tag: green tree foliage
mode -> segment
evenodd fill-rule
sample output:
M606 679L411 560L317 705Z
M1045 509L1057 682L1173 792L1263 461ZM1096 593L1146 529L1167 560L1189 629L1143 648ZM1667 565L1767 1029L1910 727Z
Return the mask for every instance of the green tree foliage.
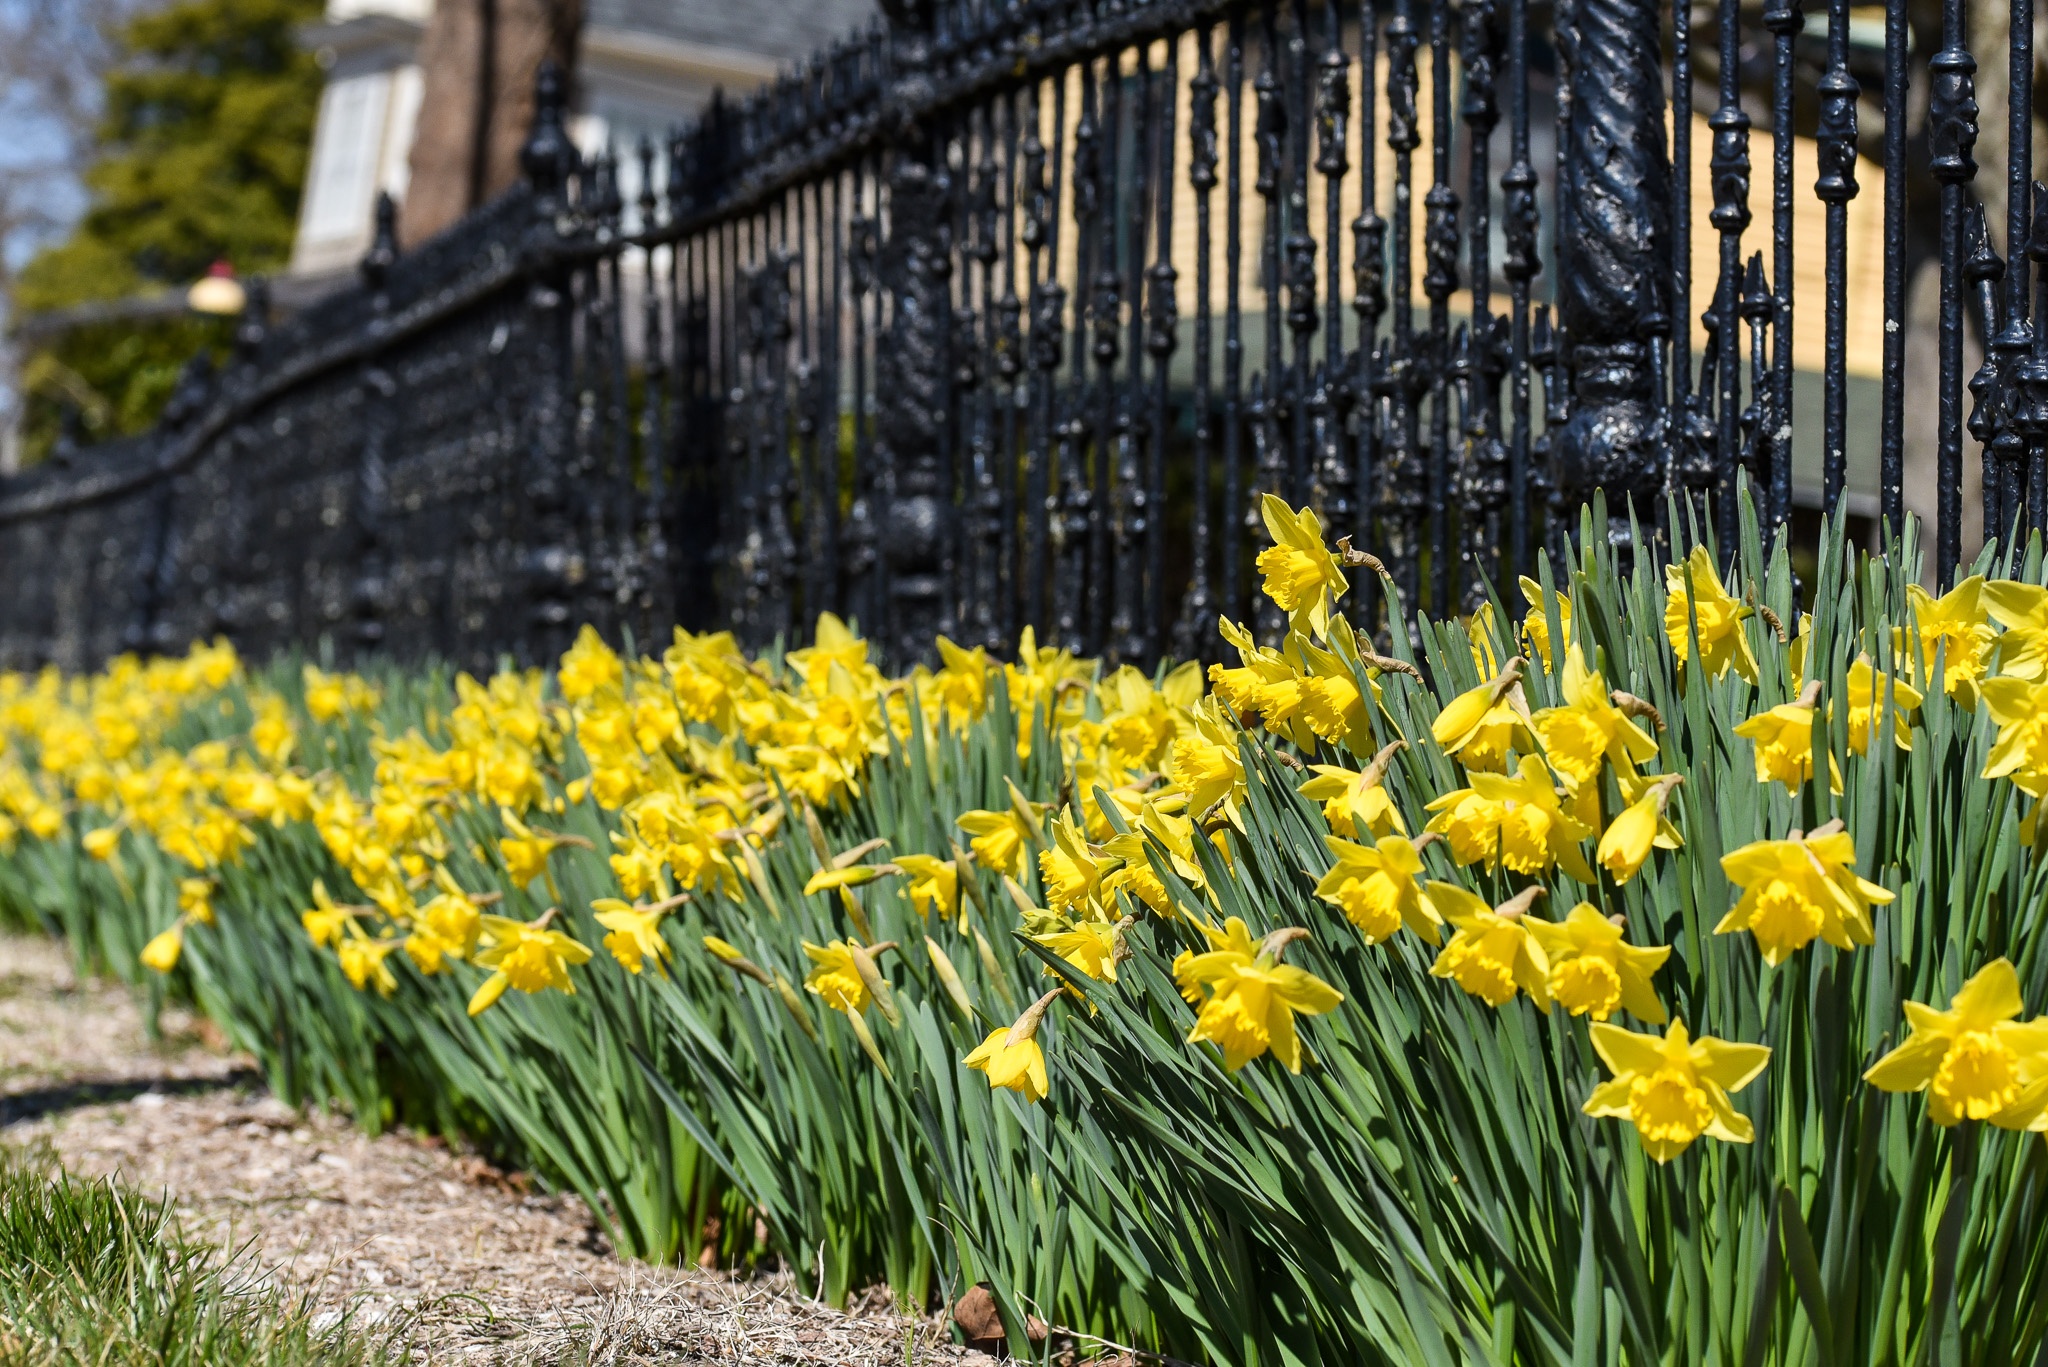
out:
M15 302L21 316L181 289L222 259L243 275L282 267L290 252L321 84L317 63L298 45L296 29L322 12L319 0L179 0L129 21L120 34L122 61L109 78L97 159L84 175L93 202L69 239L40 253L22 272ZM176 316L158 320L122 320L79 325L43 342L24 363L27 455L35 460L55 442L65 407L77 410L91 439L138 431L154 422L188 356L225 347L230 326L222 320Z

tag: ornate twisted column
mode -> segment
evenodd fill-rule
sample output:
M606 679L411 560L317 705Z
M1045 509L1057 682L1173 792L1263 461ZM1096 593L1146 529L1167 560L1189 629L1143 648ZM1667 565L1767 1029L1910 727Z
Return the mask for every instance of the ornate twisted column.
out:
M889 568L888 648L897 667L931 655L935 635L951 629L948 592L953 570L951 540L947 533L951 493L945 486L943 457L951 416L950 338L953 329L947 232L949 187L939 145L930 128L918 125L912 112L928 93L932 7L917 0L885 0L883 8L892 30L897 78L892 92L893 162L889 170L889 232L877 262L880 284L892 295L893 311L888 338L877 357L877 444L880 458L896 477L884 525L883 553Z
M1667 442L1653 357L1655 320L1669 318L1671 176L1665 141L1657 0L1576 0L1563 40L1571 102L1559 195L1570 207L1571 231L1560 236L1560 315L1571 378L1572 411L1552 447L1567 517L1598 488L1606 490L1614 542L1627 541L1626 504L1631 498L1646 522L1654 516L1664 486Z

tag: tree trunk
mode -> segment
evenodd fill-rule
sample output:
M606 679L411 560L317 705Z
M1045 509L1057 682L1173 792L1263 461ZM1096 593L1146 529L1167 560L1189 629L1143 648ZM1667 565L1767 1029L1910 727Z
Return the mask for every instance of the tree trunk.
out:
M518 156L532 118L535 77L542 60L551 57L573 75L583 15L583 0L440 0L419 49L424 85L417 131L410 156L411 178L399 225L401 242L408 250L515 183L521 175Z

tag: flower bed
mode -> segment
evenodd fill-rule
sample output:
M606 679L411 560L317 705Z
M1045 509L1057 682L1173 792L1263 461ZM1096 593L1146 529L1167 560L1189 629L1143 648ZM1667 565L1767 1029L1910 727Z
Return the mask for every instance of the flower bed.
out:
M1786 557L1744 547L1618 572L1596 510L1578 562L1456 622L1410 621L1367 557L1326 549L1315 518L1268 499L1264 585L1286 627L1269 644L1225 621L1234 663L1139 674L1022 641L1009 664L940 640L941 667L885 678L851 629L824 617L811 647L749 659L727 637L679 635L659 658L622 658L587 631L550 675L248 670L222 645L83 678L0 678L4 901L122 971L183 990L263 1063L279 1093L472 1136L584 1196L620 1247L650 1258L778 1259L832 1300L879 1278L917 1304L985 1285L1013 1343L1121 1343L1214 1362L2031 1361L2048 1337L2048 1144L2048 977L2034 811L2048 776L2048 598L2036 556L1933 597L1914 583L1910 544L1872 560L1828 534L1802 614ZM1342 615L1368 589L1395 625L1377 648Z

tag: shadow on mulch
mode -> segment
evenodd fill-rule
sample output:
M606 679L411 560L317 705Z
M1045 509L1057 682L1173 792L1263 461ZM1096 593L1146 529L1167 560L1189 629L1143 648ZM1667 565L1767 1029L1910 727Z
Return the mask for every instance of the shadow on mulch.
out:
M0 1129L90 1105L128 1101L148 1093L169 1096L191 1095L223 1090L261 1087L263 1080L258 1070L242 1066L216 1075L187 1078L146 1077L133 1079L73 1083L0 1096Z

